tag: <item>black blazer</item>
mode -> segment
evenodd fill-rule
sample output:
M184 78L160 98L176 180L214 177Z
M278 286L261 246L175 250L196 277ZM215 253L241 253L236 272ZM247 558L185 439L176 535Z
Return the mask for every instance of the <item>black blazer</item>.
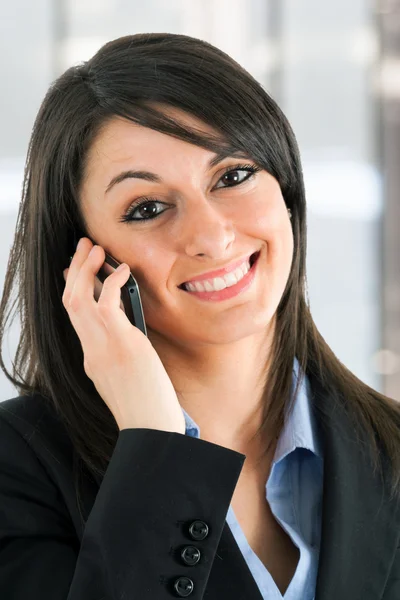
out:
M76 504L72 473L73 448L64 427L52 408L41 396L20 396L0 403L0 600L162 600L175 597L188 597L192 600L263 600L257 586L225 519L246 455L206 441L175 433L149 429L129 429L121 431L103 481L84 477L83 498L85 525L81 524ZM382 482L374 477L343 408L333 409L332 397L315 387L311 381L314 411L318 404L328 412L326 418L315 412L324 440L324 480L321 548L315 600L400 600L400 520L399 501L389 501L387 475Z

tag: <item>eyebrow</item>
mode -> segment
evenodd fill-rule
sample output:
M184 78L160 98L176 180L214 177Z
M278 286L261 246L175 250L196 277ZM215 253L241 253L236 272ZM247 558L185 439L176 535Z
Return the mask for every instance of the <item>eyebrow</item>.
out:
M106 194L110 191L112 187L120 183L126 179L140 179L155 183L163 183L162 177L153 172L141 170L126 170L113 177L107 187L105 192ZM215 166L227 157L240 157L245 158L248 156L242 151L237 151L233 153L220 152L214 155L209 161L207 167L209 169Z

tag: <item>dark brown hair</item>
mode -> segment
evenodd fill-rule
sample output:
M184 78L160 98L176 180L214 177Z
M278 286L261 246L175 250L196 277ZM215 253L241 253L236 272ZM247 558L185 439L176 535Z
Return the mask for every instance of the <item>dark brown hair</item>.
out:
M184 35L153 33L123 37L105 45L87 62L70 68L52 84L42 104L35 122L29 147L15 236L9 259L0 309L0 347L3 342L7 308L14 283L18 281L18 301L22 330L11 376L0 357L2 370L22 395L40 394L51 402L65 425L82 464L93 473L103 476L120 432L112 414L84 372L82 347L62 303L64 287L63 271L69 263L72 235L89 237L80 212L79 194L88 149L103 125L115 115L216 152L223 150L229 155L238 150L243 151L278 180L287 207L291 209L294 240L294 252L290 275L276 314L276 330L265 389L266 407L261 433L271 431L278 437L284 424L284 412L289 406L293 364L296 356L302 372L314 378L342 404L369 439L374 469L380 469L380 445L389 458L392 469L392 493L400 492L400 411L398 403L375 391L361 381L338 360L317 330L310 312L306 284L306 204L300 158L294 134L282 111L256 80L228 55L204 41ZM156 108L157 103L177 107L197 117L221 133L213 136L185 127Z

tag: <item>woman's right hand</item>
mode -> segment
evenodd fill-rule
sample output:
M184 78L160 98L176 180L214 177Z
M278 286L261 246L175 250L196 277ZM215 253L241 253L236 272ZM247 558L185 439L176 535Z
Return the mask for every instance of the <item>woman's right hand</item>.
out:
M132 325L121 307L121 287L127 282L130 272L128 267L124 262L121 271L116 270L105 279L97 303L94 294L96 275L106 259L103 247L93 245L89 238L81 238L81 242L73 257L69 268L63 271L66 284L62 298L63 304L82 345L84 357L84 371L93 382L99 394L111 411L120 429L131 428L146 428L162 430L185 434L185 422L184 415L172 383L159 357L150 341L139 329Z

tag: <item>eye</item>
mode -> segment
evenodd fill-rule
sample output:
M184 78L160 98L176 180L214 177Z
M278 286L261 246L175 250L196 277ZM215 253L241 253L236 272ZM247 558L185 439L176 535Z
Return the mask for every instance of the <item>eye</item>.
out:
M155 205L159 205L166 204L154 198L149 198L141 199L141 201L133 203L119 221L121 222L142 221L147 221L152 220L167 211L158 212L155 210ZM251 164L247 164L245 165L236 165L234 168L230 167L224 172L219 181L223 181L227 176L235 176L233 181L225 181L225 183L231 184L222 187L234 187L243 183L252 177L257 172L261 171L261 167ZM247 175L242 179L238 179L237 174L241 171L247 172ZM141 211L145 218L135 216L134 215ZM143 210L150 206L150 210L143 212ZM221 189L219 186L214 189Z
M244 179L237 181L237 178L230 182L228 179L227 183L233 183L234 185L230 185L226 187L233 187L242 183L247 180L255 173L261 170L260 168L254 165L238 165L232 169L231 167L226 171L224 173L221 177L220 182L227 176L234 174L236 174L241 171L248 172ZM218 189L220 188L215 188Z

